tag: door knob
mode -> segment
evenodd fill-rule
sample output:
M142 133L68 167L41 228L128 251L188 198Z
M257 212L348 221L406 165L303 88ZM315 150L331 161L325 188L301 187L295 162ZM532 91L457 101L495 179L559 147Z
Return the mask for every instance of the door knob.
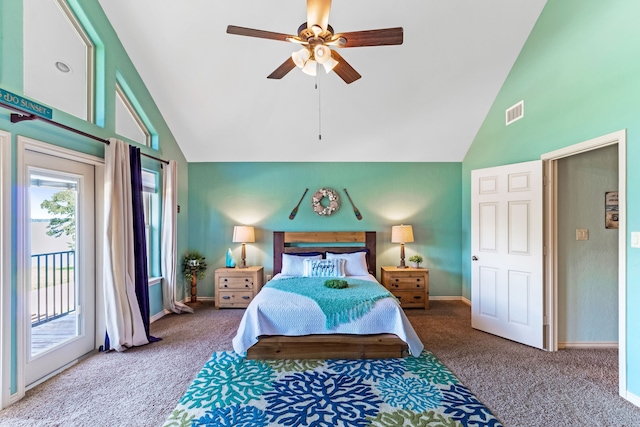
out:
M476 255L472 256L472 261L476 261L479 259L475 256Z

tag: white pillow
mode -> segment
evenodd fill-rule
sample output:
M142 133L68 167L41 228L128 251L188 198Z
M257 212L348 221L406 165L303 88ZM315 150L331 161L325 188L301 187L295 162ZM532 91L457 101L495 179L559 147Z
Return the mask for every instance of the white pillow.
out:
M326 252L326 259L332 259L341 258L346 260L345 268L345 272L347 276L365 276L369 275L366 259L366 252L362 251L363 252L345 253L336 253Z
M322 255L314 255L310 256L302 255L298 255L282 254L282 263L281 274L287 276L303 276L304 272L304 259L322 259Z
M334 259L304 259L304 277L345 277L345 272L344 268L346 261L341 258Z

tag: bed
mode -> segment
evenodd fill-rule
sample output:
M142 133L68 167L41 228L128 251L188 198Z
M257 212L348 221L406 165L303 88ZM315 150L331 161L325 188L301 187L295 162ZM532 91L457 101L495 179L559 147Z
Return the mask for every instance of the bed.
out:
M409 354L418 356L424 347L396 299L383 296L373 302L369 310L359 317L328 326L328 318L315 301L304 295L289 292L277 287L285 284L298 283L297 272L293 274L292 265L298 266L299 260L309 257L334 258L346 258L345 269L347 273L358 273L348 275L345 280L355 285L337 292L350 292L360 284L384 290L375 278L376 266L376 232L274 232L274 277L256 296L246 309L233 342L234 351L250 359L352 359L405 357ZM350 260L361 260L366 259L366 265L360 268L360 262L348 264Z

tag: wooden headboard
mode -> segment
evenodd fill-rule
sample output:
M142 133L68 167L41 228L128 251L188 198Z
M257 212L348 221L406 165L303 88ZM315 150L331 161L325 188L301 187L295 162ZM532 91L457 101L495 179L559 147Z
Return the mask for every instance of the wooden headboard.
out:
M273 275L280 273L282 268L282 253L326 252L345 253L360 249L368 249L367 260L370 273L375 276L376 274L376 232L372 231L342 232L288 232L277 231L273 232L274 250ZM335 246L329 246L338 242L341 245Z

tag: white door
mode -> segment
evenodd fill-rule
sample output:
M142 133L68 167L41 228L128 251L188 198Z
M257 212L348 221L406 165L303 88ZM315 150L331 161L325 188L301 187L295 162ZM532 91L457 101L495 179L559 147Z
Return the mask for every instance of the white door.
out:
M25 316L21 319L27 324L22 329L25 333L25 385L28 387L93 350L95 339L95 273L94 166L51 155L26 150L24 157L24 197L27 222L25 231L27 259L24 274Z
M472 302L472 327L483 331L538 348L543 348L543 202L542 161L528 162L472 171L471 180L472 244L471 248L472 262L471 292Z

